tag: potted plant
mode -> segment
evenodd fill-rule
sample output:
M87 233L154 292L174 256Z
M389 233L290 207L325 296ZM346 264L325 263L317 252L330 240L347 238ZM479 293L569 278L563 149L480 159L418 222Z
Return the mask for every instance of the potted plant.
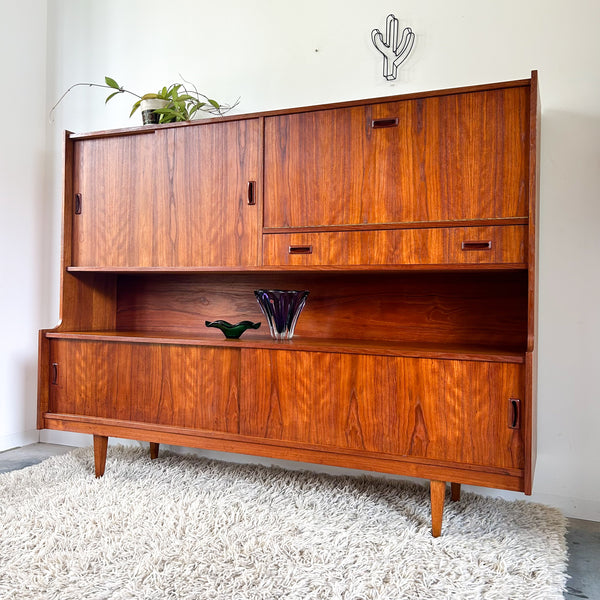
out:
M112 91L105 100L105 104L114 97L121 94L128 94L136 98L131 110L130 117L140 108L144 124L155 123L167 123L181 121L188 121L204 112L213 115L221 116L239 104L239 98L231 105L220 103L199 92L195 85L184 80L185 83L176 82L162 88L155 93L138 94L121 86L112 78L105 75L105 83L76 83L67 89L51 109L51 114L70 91L76 87L83 86L104 88Z

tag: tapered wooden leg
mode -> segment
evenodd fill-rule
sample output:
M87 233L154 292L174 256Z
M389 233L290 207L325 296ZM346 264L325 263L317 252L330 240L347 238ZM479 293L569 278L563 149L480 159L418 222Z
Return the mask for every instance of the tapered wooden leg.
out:
M454 501L458 501L460 500L461 488L461 484L452 482L451 485L451 500Z
M108 438L107 436L93 435L94 456L95 468L95 476L98 478L104 476L106 462Z
M154 459L158 458L159 452L159 443L156 443L150 442L150 457L153 461Z
M441 533L444 503L445 498L446 482L442 481L436 481L432 480L430 483L431 518L432 528L432 537L439 537Z

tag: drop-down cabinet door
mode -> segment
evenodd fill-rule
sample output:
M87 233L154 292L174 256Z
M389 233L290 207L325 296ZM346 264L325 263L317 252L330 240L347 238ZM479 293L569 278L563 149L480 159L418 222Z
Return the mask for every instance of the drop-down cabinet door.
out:
M259 139L258 118L237 121L215 122L185 127L158 129L143 133L74 140L73 195L73 242L72 265L82 267L200 267L255 266L258 259L258 223Z
M528 215L529 86L516 86L507 88L326 109L272 116L265 119L265 159L264 222L266 229L345 226L514 218L524 218Z

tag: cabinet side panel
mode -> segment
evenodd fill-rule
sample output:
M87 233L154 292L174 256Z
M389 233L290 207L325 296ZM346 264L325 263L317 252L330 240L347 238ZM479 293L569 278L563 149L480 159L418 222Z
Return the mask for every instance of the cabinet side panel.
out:
M528 274L528 330L526 363L527 373L527 389L526 450L525 493L531 494L537 453L537 380L538 344L537 340L538 330L538 284L539 274L538 267L539 245L538 227L539 209L539 185L541 118L541 109L537 71L533 71L531 79L529 121L529 233Z
M38 336L38 369L37 392L37 428L40 429L44 428L43 414L49 410L50 400L50 370L51 366L50 347L49 341L45 336L46 330L40 330Z
M537 378L538 374L537 355L537 351L526 353L526 399L523 430L524 430L525 461L524 482L524 491L527 495L532 493L533 481L537 456Z
M113 274L80 273L76 275L65 272L63 276L63 308L62 321L58 330L101 330L112 329L116 328L117 277Z

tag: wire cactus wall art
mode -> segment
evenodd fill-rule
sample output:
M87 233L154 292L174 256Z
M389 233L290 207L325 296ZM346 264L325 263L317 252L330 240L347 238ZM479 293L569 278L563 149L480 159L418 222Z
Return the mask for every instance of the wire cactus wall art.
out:
M391 13L386 20L386 37L384 41L383 34L377 29L373 29L371 33L371 39L376 48L383 56L383 75L387 81L395 80L397 75L398 66L404 62L408 57L414 45L415 34L410 27L405 27L399 40L399 20Z

